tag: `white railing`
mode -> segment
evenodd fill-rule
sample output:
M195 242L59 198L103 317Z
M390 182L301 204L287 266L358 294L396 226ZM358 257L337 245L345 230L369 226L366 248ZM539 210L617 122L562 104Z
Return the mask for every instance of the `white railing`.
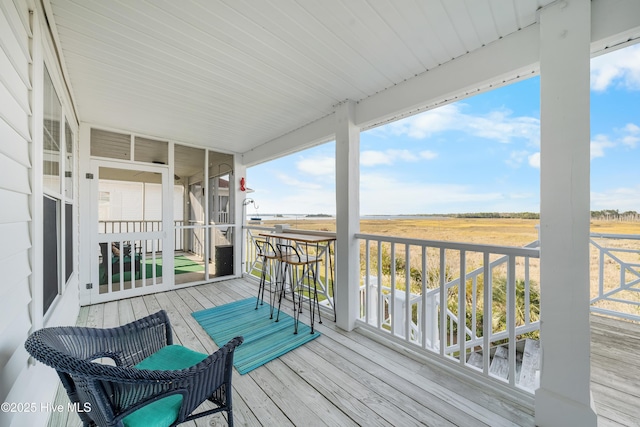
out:
M528 393L533 391L516 385L516 341L525 336L537 338L539 327L539 250L536 242L522 248L422 240L363 234L356 234L361 243L361 260L360 315L358 325L417 350L441 359L459 368L502 383L508 387ZM261 265L256 253L254 241L260 233L273 232L275 228L256 226L245 226L243 258L245 275L256 279L260 276ZM490 374L490 356L495 346L509 344L508 349L509 373L506 380ZM483 366L479 369L465 362L472 352L482 353ZM332 292L325 295L328 305L332 305ZM296 233L317 233L297 229ZM485 292L485 283L492 283ZM324 277L330 277L325 269Z
M227 224L228 218L228 213L220 212L220 225L214 224L207 226L202 222L192 221L174 221L174 250L190 252L203 257L205 253L205 234L207 229L209 229L211 242L216 245L227 245L231 244L230 238L227 238L228 230L234 224ZM99 221L99 234L132 233L162 231L162 221L152 220L110 220L106 221ZM159 241L156 249L161 252L162 250L162 241Z
M258 235L260 233L271 233L277 230L273 227L251 226L245 226L243 231L244 235L243 239L242 270L244 274L251 278L259 279L262 268L261 260L257 255L257 251L255 243L255 239L260 239Z
M125 234L117 233L101 234L98 239L100 250L98 260L98 276L99 294L105 294L140 287L146 287L162 283L162 256L159 246L161 239L155 238L149 238L148 233L131 233Z
M229 224L230 222L230 216L229 212L215 212L213 215L213 221L218 224Z
M592 262L591 269L591 312L613 316L640 322L640 235L605 234L591 233L591 258ZM593 265L597 263L597 268Z
M360 314L359 325L454 365L530 393L532 390L519 388L516 381L516 341L526 336L537 337L539 329L539 250L536 242L521 248L411 239L365 234L358 234L361 244L362 281L360 295ZM509 373L506 380L490 374L490 355L493 347L508 344ZM467 359L472 352L482 353L483 360L482 369L467 364Z
M358 234L361 245L360 326L455 365L466 371L499 381L505 385L529 393L533 392L516 385L516 345L508 345L509 372L505 381L490 374L490 355L497 345L515 343L523 337L537 338L539 331L539 241L520 248L424 240L363 234ZM591 266L592 312L605 314L640 321L640 236L591 233ZM244 228L243 270L247 276L259 277L261 266L256 254L254 241L258 233L276 231L272 227L250 226ZM482 353L482 365L479 369L466 363L471 352ZM326 294L331 303L333 294ZM295 230L303 233L311 231Z
M117 233L150 232L155 231L161 231L162 227L162 221L156 220L101 220L99 223L99 233L106 233L110 234ZM175 225L180 225L183 221L175 221Z
M99 223L99 234L132 233L162 231L162 221L156 220L101 220ZM174 237L175 239L174 250L179 251L185 250L183 233L180 232L180 228L185 225L185 221L174 221ZM156 249L161 252L162 250L162 243L160 240L159 245Z

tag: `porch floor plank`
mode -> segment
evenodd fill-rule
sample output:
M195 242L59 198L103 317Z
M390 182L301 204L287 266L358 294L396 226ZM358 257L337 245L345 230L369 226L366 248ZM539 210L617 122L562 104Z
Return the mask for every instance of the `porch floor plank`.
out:
M640 324L619 320L598 315L591 315L590 321L591 329L591 389L597 412L599 426L640 426L638 411L640 407L640 360L637 356L640 351Z
M234 374L234 411L236 426L325 426L342 425L390 426L394 425L483 426L534 426L533 411L520 403L454 377L442 369L420 360L409 352L388 347L360 332L346 332L337 328L333 320L324 318L323 324L316 324L321 337L245 375ZM257 287L254 282L242 279L234 279L193 287L176 287L175 291L139 297L81 308L77 324L92 327L107 327L126 323L164 308L168 312L174 331L174 340L197 351L211 353L218 347L193 318L190 313L256 295ZM635 411L640 405L640 382L628 373L640 371L640 363L635 356L640 345L640 325L592 315L592 390L599 417L599 426L636 426ZM50 418L49 426L80 426L80 421L76 414L63 414ZM182 425L190 427L226 425L226 420L221 413ZM60 388L55 402L65 404L69 400ZM291 315L291 300L283 302L284 310Z

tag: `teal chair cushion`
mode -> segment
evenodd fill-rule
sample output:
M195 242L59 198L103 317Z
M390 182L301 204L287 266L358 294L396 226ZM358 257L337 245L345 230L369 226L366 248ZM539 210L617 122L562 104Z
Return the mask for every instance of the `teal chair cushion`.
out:
M123 422L126 427L167 427L174 423L178 416L183 398L181 394L169 396L149 404L134 412L124 418ZM146 358L136 365L137 368L151 370L178 370L187 368L195 365L205 359L208 355L194 351L179 345L170 345L163 348Z

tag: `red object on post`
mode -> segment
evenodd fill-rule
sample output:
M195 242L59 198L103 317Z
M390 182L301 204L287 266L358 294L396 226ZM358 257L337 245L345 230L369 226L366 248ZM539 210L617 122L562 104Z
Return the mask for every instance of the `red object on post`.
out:
M240 180L240 190L242 191L246 191L246 184L245 179L243 176Z

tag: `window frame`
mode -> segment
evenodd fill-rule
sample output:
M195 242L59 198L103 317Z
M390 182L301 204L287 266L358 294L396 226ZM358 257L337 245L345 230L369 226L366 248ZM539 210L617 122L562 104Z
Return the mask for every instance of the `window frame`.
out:
M54 306L56 301L76 275L76 257L77 249L75 244L77 233L76 205L77 191L76 177L78 168L77 161L78 157L77 132L70 124L73 116L66 110L66 106L59 94L54 77L44 60L42 77L43 91L43 113L42 120L43 140L41 149L42 159L42 197L50 199L56 202L55 217L55 240L56 262L55 272L57 285L56 296L50 301L43 301L42 315L46 317ZM57 174L46 174L53 169L45 166L47 161L57 165ZM55 122L59 123L58 140L55 140L55 131L51 133L51 126L55 126ZM48 260L42 259L43 275L47 275L47 269L52 267L45 268ZM57 152L46 149L49 145L57 143L58 148ZM42 238L43 248L46 243L46 238L47 229L44 229ZM41 284L44 296L47 294L45 279ZM50 112L59 113L59 117L46 118ZM58 185L46 185L48 180L52 182L58 181ZM47 102L51 102L54 107L47 111ZM48 137L54 139L49 144L45 141ZM42 222L46 223L44 208ZM48 290L53 291L53 284L47 284L52 287ZM52 157L57 155L57 159Z

